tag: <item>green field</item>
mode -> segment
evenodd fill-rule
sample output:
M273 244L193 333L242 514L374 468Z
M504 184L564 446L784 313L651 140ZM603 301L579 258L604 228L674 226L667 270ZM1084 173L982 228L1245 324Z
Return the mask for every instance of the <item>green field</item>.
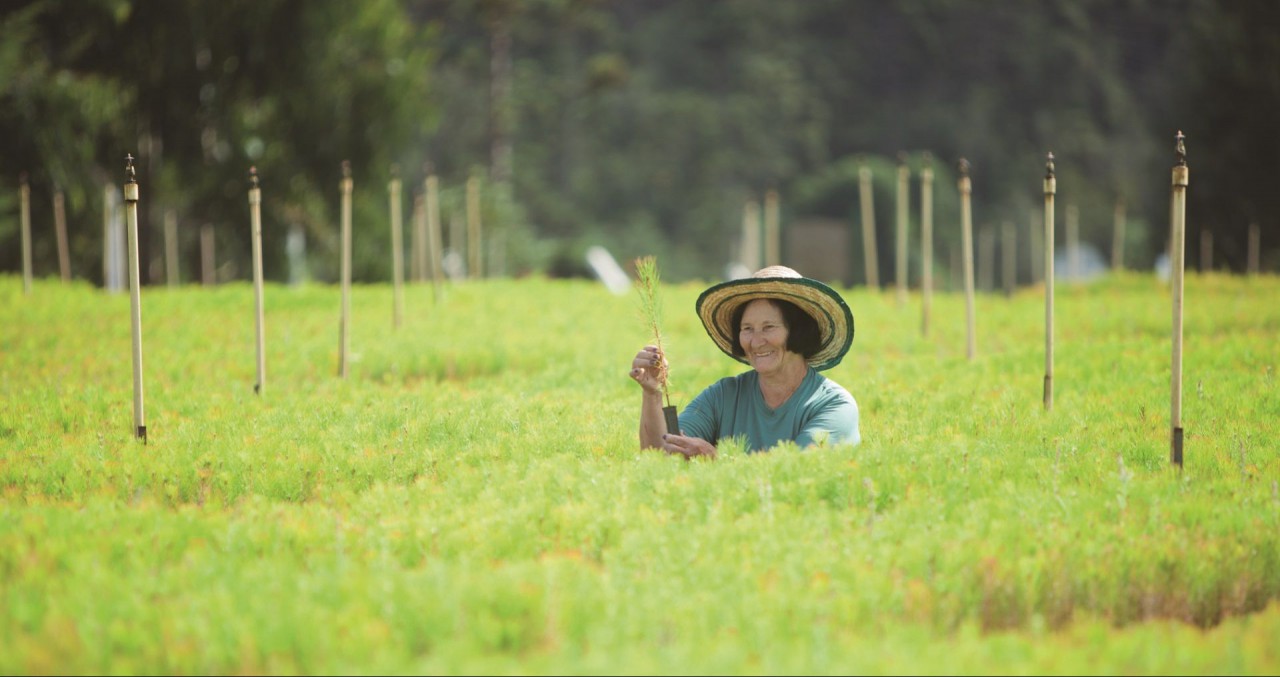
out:
M1058 291L1055 410L1043 411L1043 302L1040 290L978 298L978 357L965 359L962 297L935 295L934 336L920 337L920 297L899 308L891 293L846 292L858 325L852 351L829 375L849 389L861 408L861 446L748 455L725 444L717 461L686 461L637 450L639 391L626 372L646 338L634 295L616 298L589 281L504 280L458 284L437 304L427 286L407 289L405 326L392 331L389 287L356 287L350 376L337 379L339 293L332 287L267 287L267 389L256 397L252 287L146 289L143 294L147 445L133 439L129 296L38 280L29 296L13 276L0 279L0 673L667 672L1280 673L1280 278L1190 277L1186 283L1185 470L1169 466L1170 296L1157 279L1131 274ZM712 380L743 368L716 351L692 312L700 283L663 287L673 400L683 405Z

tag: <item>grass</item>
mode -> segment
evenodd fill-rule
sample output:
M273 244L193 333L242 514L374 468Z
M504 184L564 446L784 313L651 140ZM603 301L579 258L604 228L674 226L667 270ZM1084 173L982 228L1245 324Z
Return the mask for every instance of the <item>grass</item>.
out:
M269 288L266 295L267 384L256 397L252 287L145 289L143 307L148 445L133 439L128 297L42 280L24 297L19 278L0 280L0 673L638 672L1274 673L1280 670L1280 430L1280 279L1207 276L1187 280L1185 387L1186 468L1169 467L1169 294L1151 277L1125 274L1090 286L1058 286L1055 411L1042 411L1043 303L1038 290L978 299L978 358L964 359L963 298L935 296L935 336L921 338L918 298L899 308L890 293L846 292L858 324L853 350L830 374L859 400L864 443L858 447L752 455L726 447L716 462L687 462L637 450L638 390L626 375L631 357L649 338L635 320L635 301L584 281L506 280L458 285L437 305L426 285L406 288L404 327L393 332L389 286L354 288L351 377L337 379L338 291L327 287ZM691 310L702 284L664 285L664 340L681 358L672 401L681 406L712 380L742 369L716 351Z

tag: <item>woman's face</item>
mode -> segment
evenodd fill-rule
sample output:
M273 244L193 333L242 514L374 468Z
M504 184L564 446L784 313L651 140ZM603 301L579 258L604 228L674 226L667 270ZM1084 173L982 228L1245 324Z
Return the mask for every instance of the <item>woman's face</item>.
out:
M799 358L798 354L792 353L785 348L789 332L785 324L780 309L766 299L757 299L748 303L744 311L739 331L739 341L749 363L759 372L771 372L780 369L788 358Z

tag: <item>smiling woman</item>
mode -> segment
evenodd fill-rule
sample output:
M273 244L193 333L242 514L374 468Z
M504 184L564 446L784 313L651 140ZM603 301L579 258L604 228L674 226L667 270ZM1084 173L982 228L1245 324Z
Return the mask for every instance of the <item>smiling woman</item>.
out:
M750 371L718 381L699 394L680 416L680 431L669 431L661 415L661 398L657 378L665 359L656 346L646 346L634 358L630 374L643 388L639 441L643 449L661 449L674 455L715 457L718 441L732 437L743 438L749 452L763 451L790 440L802 448L820 444L857 444L860 440L857 403L843 387L817 373L838 364L850 347L854 332L853 314L838 293L821 282L804 277L790 268L774 266L759 270L753 277L719 284L707 289L698 299L696 309L711 339L728 355L752 367Z

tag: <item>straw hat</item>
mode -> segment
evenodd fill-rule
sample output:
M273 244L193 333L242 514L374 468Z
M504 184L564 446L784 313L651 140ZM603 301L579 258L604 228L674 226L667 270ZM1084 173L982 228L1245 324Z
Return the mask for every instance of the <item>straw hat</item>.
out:
M749 364L745 357L734 355L733 348L738 340L736 328L732 324L733 315L740 306L755 299L767 298L789 301L814 318L818 326L820 337L818 351L806 361L818 371L837 366L850 347L854 334L854 321L851 311L837 292L819 281L804 277L794 270L783 266L770 266L756 272L752 277L728 281L712 286L700 295L696 304L697 312L708 334L721 350L738 361Z

